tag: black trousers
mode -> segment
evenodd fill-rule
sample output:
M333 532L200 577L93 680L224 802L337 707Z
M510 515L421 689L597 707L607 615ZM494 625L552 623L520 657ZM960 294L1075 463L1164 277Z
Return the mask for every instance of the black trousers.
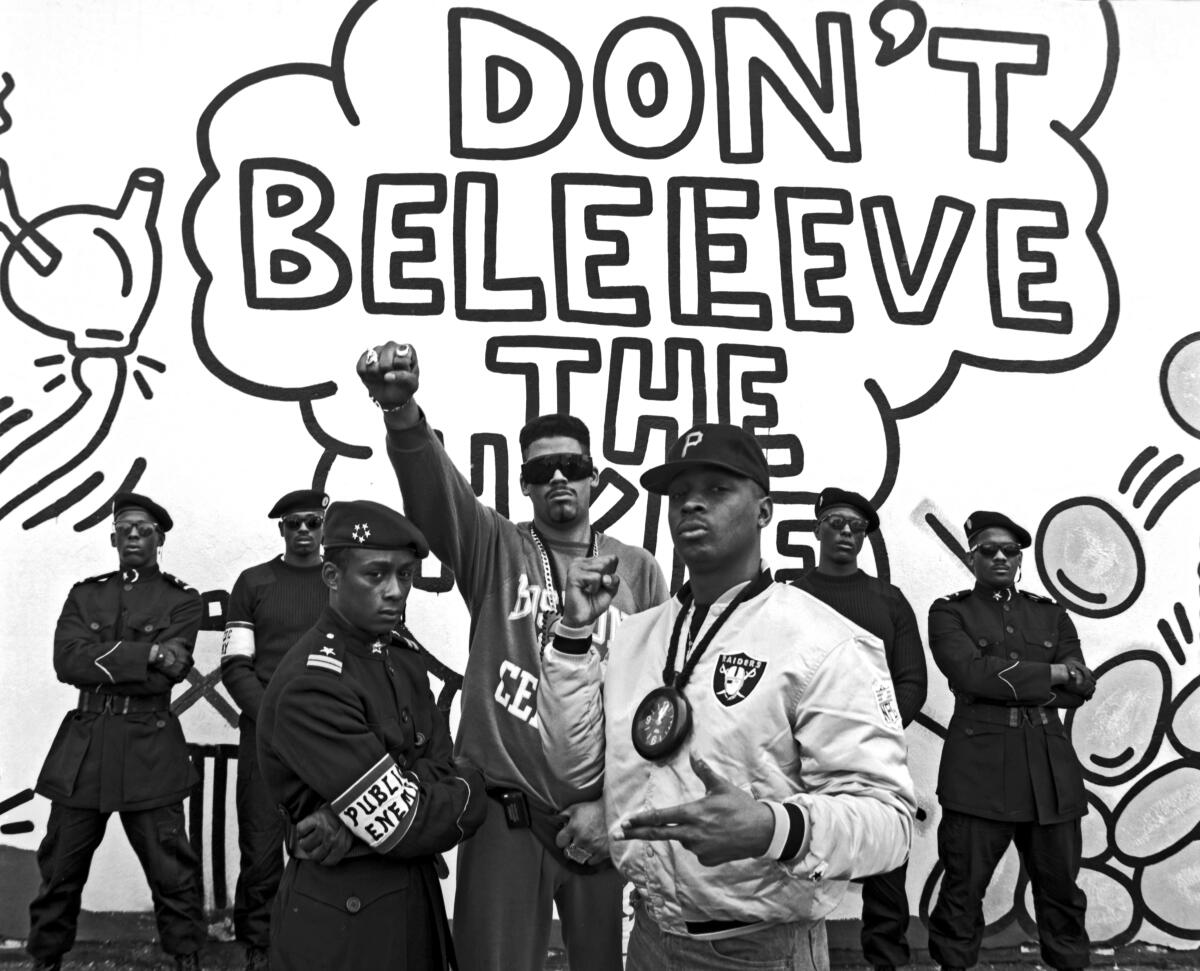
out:
M258 765L255 724L243 717L239 741L236 787L236 802L240 867L235 893L233 918L236 939L248 945L266 948L270 945L270 912L284 869L283 850L285 835L283 819L269 793Z
M1043 963L1058 969L1085 968L1089 963L1089 941L1085 927L1086 896L1077 884L1082 843L1080 819L1052 824L995 821L945 810L938 831L939 855L944 868L938 899L929 919L929 945L931 956L942 965L968 967L976 963L984 929L982 903L990 878L1010 842L1015 842L1031 883Z
M906 936L910 915L906 887L907 861L895 870L862 879L862 915L861 946L866 963L873 966L887 965L900 966L910 963L911 955Z
M199 863L186 836L182 803L147 810L120 812L122 825L149 883L159 935L164 949L170 955L186 955L198 951L207 939L198 877ZM30 907L31 926L27 950L35 959L54 960L70 950L74 943L82 893L94 853L103 838L109 814L95 810L66 807L55 803L51 809L47 832L36 854L42 883Z

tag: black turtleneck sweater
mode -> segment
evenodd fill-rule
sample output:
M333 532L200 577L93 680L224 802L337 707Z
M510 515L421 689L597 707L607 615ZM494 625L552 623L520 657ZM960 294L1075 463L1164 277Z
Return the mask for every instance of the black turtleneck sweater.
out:
M824 574L814 567L794 582L795 586L809 593L882 640L903 724L907 726L921 709L927 694L927 670L923 646L913 610L900 589L859 570L848 577Z

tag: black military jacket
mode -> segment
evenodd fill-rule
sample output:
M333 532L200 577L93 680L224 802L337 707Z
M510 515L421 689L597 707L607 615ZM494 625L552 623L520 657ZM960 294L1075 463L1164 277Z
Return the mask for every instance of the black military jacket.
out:
M293 824L327 804L356 838L353 848L341 863L327 867L303 860L290 862L280 892L287 905L279 935L291 937L273 950L272 963L285 967L405 967L407 945L395 929L404 927L407 913L436 914L440 926L420 967L446 967L449 937L432 858L473 833L483 821L487 801L482 777L476 769L455 767L447 718L436 706L421 657L404 630L378 637L348 625L333 609L326 608L317 622L287 653L267 686L257 723L259 763L272 797ZM303 915L302 924L291 920L293 911ZM295 894L306 902L292 905Z
M198 777L190 761L180 724L167 708L174 681L147 662L150 644L179 637L192 648L202 619L202 602L198 592L154 565L138 570L118 571L80 581L71 589L58 621L54 639L54 667L59 680L99 696L164 699L160 710L123 713L72 710L64 717L36 785L37 793L66 806L112 811L148 809L177 802L187 796Z
M1050 665L1072 659L1083 662L1079 638L1066 610L1049 599L1012 588L996 590L981 585L940 599L931 606L929 616L929 646L934 659L955 693L956 703L942 754L937 791L943 807L993 820L1050 823L1076 818L1087 812L1080 765L1057 709L1078 707L1085 699L1061 686L1050 687Z

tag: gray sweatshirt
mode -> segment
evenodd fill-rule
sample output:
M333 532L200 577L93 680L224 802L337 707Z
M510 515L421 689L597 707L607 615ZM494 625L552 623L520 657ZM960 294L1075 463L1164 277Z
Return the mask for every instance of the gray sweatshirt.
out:
M466 479L458 471L424 418L407 431L389 430L387 447L403 496L406 515L422 530L436 556L452 570L470 613L469 657L464 677L461 722L456 733L455 754L482 770L488 785L520 788L546 811L585 799L599 798L600 787L584 794L556 779L542 750L536 707L542 633L552 614L550 599L544 596L544 570L527 523L514 523L479 501ZM656 559L646 551L598 533L598 554L619 556L620 586L612 607L596 626L594 639L602 657L618 623L626 616L665 602L669 591ZM580 551L559 547L548 551L557 561Z

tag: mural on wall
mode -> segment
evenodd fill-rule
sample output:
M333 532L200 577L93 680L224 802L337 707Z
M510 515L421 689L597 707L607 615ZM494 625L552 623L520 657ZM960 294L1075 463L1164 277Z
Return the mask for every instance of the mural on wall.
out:
M167 366L153 358L136 354L139 337L153 310L161 278L162 248L156 223L164 176L157 169L134 170L115 209L88 204L61 206L26 221L19 213L8 165L0 157L0 233L7 241L0 263L0 296L11 315L33 329L66 344L63 352L37 358L32 365L44 370L46 399L21 401L6 394L0 401L0 520L49 489L55 493L53 500L27 517L21 525L29 530L72 509L100 487L106 475L97 469L63 493L60 483L86 463L113 428L130 376L144 399L154 397L148 374L162 374ZM106 520L113 493L134 487L145 470L146 458L136 456L120 480L74 524L78 532ZM52 392L65 387L66 397Z
M601 475L593 522L657 553L674 586L683 581L658 500L635 485L685 427L703 420L734 421L755 432L769 453L777 512L764 546L782 579L815 565L812 504L822 485L838 482L873 497L884 523L864 551L864 568L907 589L919 615L932 597L971 583L962 566L961 510L979 505L969 433L937 465L914 461L943 430L1010 434L975 391L1037 386L1045 415L1063 408L1054 388L1106 364L1134 273L1110 254L1109 209L1130 190L1092 144L1120 84L1153 68L1123 41L1127 8L1114 4L882 2L719 8L674 4L652 11L622 0L565 17L550 5L510 1L485 9L392 0L360 0L325 39L325 60L287 60L194 82L188 145L164 147L159 169L127 164L128 182L113 208L83 202L0 148L0 285L5 328L27 328L58 347L30 359L22 393L0 388L0 519L42 536L63 528L99 539L113 491L168 482L190 497L192 521L217 516L180 478L238 479L276 493L299 483L399 502L381 446L380 420L352 371L360 350L392 338L414 343L422 356L421 404L482 500L519 519L517 428L534 414L568 409L589 423ZM1093 940L1110 946L1140 939L1186 947L1200 940L1200 602L1194 580L1154 571L1162 539L1186 534L1200 456L1175 437L1200 438L1200 335L1193 322L1165 321L1162 364L1120 392L1155 402L1134 428L1114 431L1103 455L1058 454L1039 474L998 494L1036 521L1031 581L1074 613L1100 683L1094 700L1068 719L1089 785L1084 881ZM125 426L131 387L152 404L165 364L138 346L150 315L193 399L207 399L230 443L287 438L286 466L195 463ZM190 818L208 846L214 904L222 906L226 883L219 864L232 840L221 806L236 718L210 651L175 697L176 714L209 719L196 756L211 766ZM908 734L921 807L909 889L913 909L925 917L937 888L935 767L949 712L943 678L931 663L931 701ZM450 572L429 560L419 581L437 637L424 636L440 704L450 711L462 672L462 622ZM1034 936L1027 880L1012 851L994 876L986 912L989 935ZM217 545L209 575L180 571L205 594L208 634L220 630L239 545ZM5 773L0 813L25 808L37 763ZM12 124L5 73L0 135ZM0 824L2 835L31 835L24 821ZM167 176L181 194L168 211Z

